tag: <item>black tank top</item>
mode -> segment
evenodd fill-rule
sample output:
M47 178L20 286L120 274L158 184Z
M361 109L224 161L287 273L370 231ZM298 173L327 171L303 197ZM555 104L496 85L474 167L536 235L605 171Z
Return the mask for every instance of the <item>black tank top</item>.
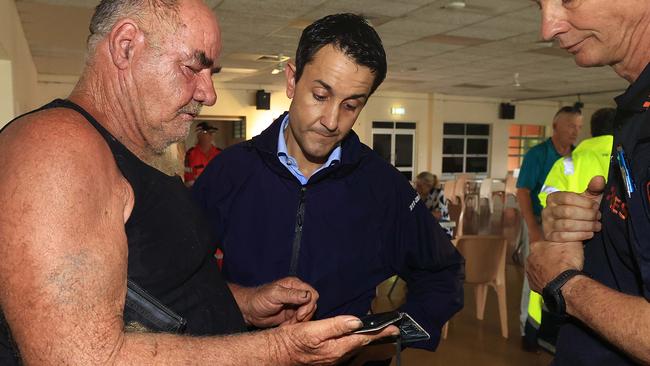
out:
M84 116L105 139L113 154L118 167L133 189L135 200L134 208L125 226L128 243L128 277L168 307L187 320L186 333L193 335L211 335L241 332L246 329L242 316L232 295L218 269L215 257L216 242L203 215L179 177L171 177L144 163L115 138L84 109L70 101L58 99L35 111L53 108L70 108ZM11 358L9 335L6 328L0 325L0 365Z

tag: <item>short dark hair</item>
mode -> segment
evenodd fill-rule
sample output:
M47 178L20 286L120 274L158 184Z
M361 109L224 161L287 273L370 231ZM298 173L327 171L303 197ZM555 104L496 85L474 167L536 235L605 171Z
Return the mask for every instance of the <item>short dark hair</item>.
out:
M616 112L616 109L612 108L601 108L593 113L591 120L591 133L592 137L607 135L612 135L614 132L614 124Z
M574 106L564 106L559 109L556 113L554 117L554 119L561 114L565 114L582 115L582 113L581 109Z
M312 61L314 56L322 47L331 44L339 49L356 63L367 67L372 71L375 77L370 93L371 95L385 79L387 68L386 54L379 36L363 17L350 13L327 15L316 21L304 29L297 48L295 61L296 67L296 83L300 78L305 66Z

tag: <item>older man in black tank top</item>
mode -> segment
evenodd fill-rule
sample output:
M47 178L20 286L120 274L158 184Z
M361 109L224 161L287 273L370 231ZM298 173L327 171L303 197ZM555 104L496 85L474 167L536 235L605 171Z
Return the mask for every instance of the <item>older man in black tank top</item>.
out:
M253 290L225 283L215 267L213 241L178 178L169 177L145 164L155 159L168 145L185 137L202 104L211 105L217 100L210 75L220 51L220 32L212 11L198 0L153 0L147 1L103 0L91 21L87 65L69 100L59 100L15 120L0 135L0 168L13 174L0 176L0 307L9 328L0 330L0 361L11 365L9 346L14 346L25 364L235 364L276 365L333 363L374 339L398 332L393 326L376 335L351 335L361 324L356 317L343 316L316 322L306 322L314 311L317 295L311 287L291 277ZM125 332L122 317L128 276L174 311L188 320L188 335ZM285 326L261 332L223 337L214 334L240 332L246 324L259 327L281 324Z

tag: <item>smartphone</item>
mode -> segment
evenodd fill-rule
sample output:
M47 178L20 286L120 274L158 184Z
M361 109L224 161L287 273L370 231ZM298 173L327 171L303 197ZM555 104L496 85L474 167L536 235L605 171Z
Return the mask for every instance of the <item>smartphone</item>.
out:
M392 324L399 322L402 318L403 314L397 311L389 311L391 312L386 312L367 315L360 318L363 324L361 328L353 332L357 334L365 333L374 332L378 331Z

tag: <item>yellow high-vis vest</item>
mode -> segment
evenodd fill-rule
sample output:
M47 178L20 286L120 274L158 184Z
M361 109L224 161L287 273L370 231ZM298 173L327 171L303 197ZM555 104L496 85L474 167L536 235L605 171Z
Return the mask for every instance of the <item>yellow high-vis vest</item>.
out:
M561 158L556 161L550 171L538 196L543 207L546 207L546 200L548 195L554 192L561 191L580 193L585 191L591 179L595 176L602 176L607 179L613 140L613 135L604 135L584 140L573 150L570 156ZM538 327L541 322L541 317L543 302L541 295L531 290L528 308L528 314L537 324Z

